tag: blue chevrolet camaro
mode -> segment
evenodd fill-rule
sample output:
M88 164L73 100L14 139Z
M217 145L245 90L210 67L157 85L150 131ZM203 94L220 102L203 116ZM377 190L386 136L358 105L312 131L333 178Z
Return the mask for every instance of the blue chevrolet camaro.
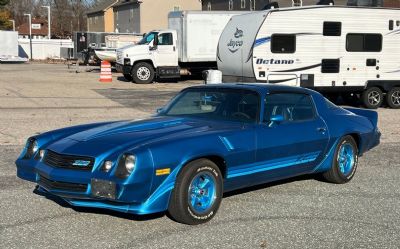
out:
M145 120L112 122L81 125L48 132L29 138L24 149L16 162L18 177L37 183L39 191L58 196L74 206L102 208L137 214L147 214L166 211L177 221L188 224L198 224L210 220L217 212L224 192L304 174L320 174L328 181L335 183L345 183L352 179L356 170L359 156L380 143L380 133L377 127L377 112L352 108L344 109L333 104L316 92L301 88L263 84L223 84L191 87L183 90L153 117Z

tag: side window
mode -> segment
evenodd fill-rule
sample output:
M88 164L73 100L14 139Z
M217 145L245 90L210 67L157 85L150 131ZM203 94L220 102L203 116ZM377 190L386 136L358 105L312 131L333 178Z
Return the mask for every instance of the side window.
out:
M341 36L341 29L342 23L340 22L324 22L323 25L323 35L326 36Z
M173 45L173 37L172 33L163 33L158 36L158 45Z
M314 105L309 95L298 93L278 93L274 94L271 94L266 97L264 103L264 122L268 123L272 116L281 115L283 118L283 122L296 122L310 120L315 118Z
M271 52L274 53L294 53L296 50L296 36L292 34L273 34L271 38Z
M370 34L355 33L351 34L347 34L346 39L346 50L349 52L380 52L382 49L382 35L380 34Z

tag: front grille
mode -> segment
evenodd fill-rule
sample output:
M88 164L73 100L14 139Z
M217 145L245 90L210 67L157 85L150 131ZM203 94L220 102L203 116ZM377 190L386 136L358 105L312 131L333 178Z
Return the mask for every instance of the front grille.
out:
M70 169L87 170L91 170L93 167L94 163L94 159L90 157L80 156L67 155L59 154L50 150L47 150L43 159L44 163L48 165L53 167Z
M59 190L68 191L81 192L85 192L87 189L88 184L73 183L61 182L57 181L53 181L41 175L39 175L39 179L38 184L44 188L48 190Z
M122 64L123 62L123 52L119 51L117 51L117 63Z

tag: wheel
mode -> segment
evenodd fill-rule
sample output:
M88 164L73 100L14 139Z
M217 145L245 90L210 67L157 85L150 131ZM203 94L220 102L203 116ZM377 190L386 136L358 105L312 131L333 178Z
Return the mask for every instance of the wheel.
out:
M400 87L394 87L387 93L386 98L387 103L391 108L398 109L400 108Z
M178 175L174 188L171 195L168 211L171 217L178 222L186 224L195 225L207 222L214 217L218 210L221 202L223 191L223 181L221 173L216 164L209 160L205 159L198 159L186 165Z
M356 171L358 163L358 148L356 143L353 137L348 135L341 138L338 143L336 148L332 165L331 169L323 174L323 177L328 181L334 183L341 184L350 181L353 177Z
M348 104L354 106L358 105L359 101L359 99L357 95L358 94L352 93L344 93L341 95L343 100L345 104Z
M132 81L133 79L131 75L129 74L123 74L124 78L128 81Z
M147 84L153 82L154 77L155 75L154 68L149 63L143 62L139 62L141 63L138 63L133 67L132 72L133 81L134 83L143 84Z
M375 109L381 106L383 98L383 94L381 90L377 87L371 87L373 88L368 88L363 92L362 97L363 104L368 108L371 109Z

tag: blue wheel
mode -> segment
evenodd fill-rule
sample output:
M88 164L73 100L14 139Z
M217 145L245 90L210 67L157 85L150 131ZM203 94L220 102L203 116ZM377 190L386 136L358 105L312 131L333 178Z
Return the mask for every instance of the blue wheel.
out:
M193 161L183 167L176 180L174 189L171 196L168 211L171 217L177 221L186 224L194 225L204 223L213 218L219 208L221 202L223 190L223 181L221 172L217 165L213 162L207 159L199 159L194 161Z
M189 187L188 194L190 208L194 211L199 214L207 213L214 203L216 198L216 180L214 176L208 172L200 172L194 177Z
M335 153L334 160L331 169L323 174L326 180L335 183L345 183L351 180L354 175L355 174L358 162L358 148L356 142L352 136L343 136L339 141L336 148Z

